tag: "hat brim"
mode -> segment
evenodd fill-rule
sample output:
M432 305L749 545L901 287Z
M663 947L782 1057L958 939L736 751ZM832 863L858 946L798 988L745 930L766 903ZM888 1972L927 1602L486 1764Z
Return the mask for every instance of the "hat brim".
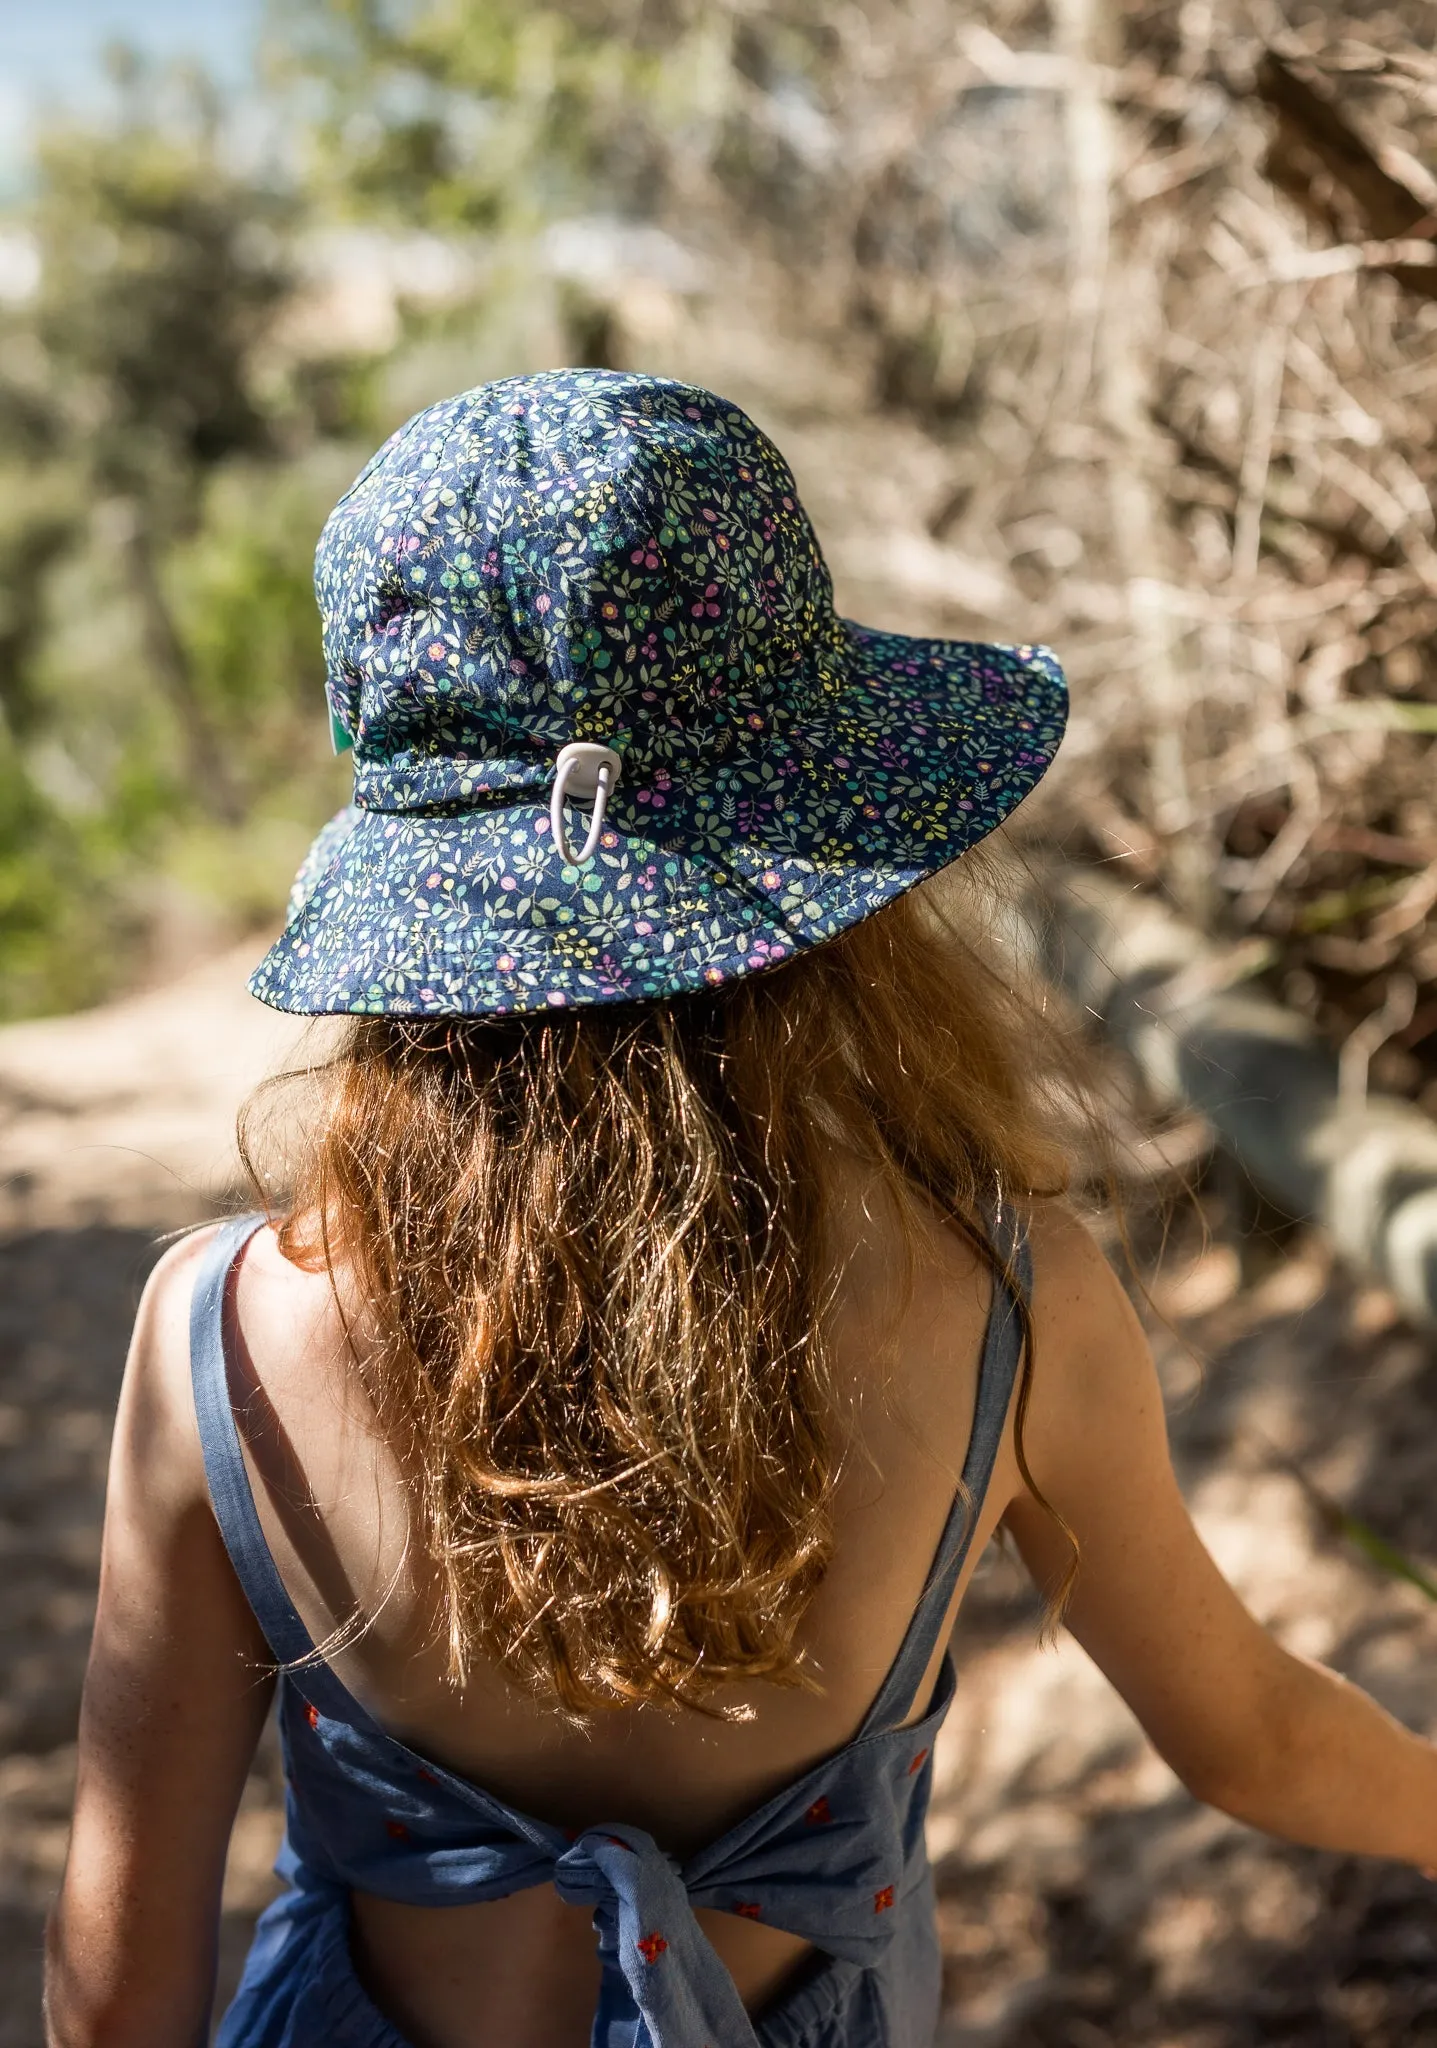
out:
M1006 819L1050 766L1066 725L1067 689L1056 659L1046 648L912 638L842 623L843 652L793 717L746 741L689 787L676 767L615 791L596 856L583 869L561 864L552 847L547 804L529 801L453 814L392 814L348 806L322 831L297 881L286 930L250 978L250 992L276 1009L303 1014L513 1014L567 1006L664 999L762 971L835 936L951 863Z

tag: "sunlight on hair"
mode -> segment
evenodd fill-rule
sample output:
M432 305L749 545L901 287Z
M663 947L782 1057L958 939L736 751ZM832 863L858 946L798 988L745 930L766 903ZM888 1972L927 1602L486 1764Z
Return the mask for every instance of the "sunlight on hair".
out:
M293 1260L346 1277L365 1312L359 1359L379 1416L416 1478L416 1535L437 1569L454 1683L481 1657L576 1718L622 1704L668 1701L731 1717L721 1691L757 1680L811 1687L797 1632L831 1557L830 1507L837 1465L824 1323L832 1284L824 1230L838 1161L858 1165L892 1200L911 1246L938 1213L1002 1276L1015 1217L1068 1185L1073 1149L1051 1106L1083 1095L1075 1046L985 939L982 882L913 893L779 970L675 1001L527 1018L353 1019L334 1053L300 1077L315 1093L301 1129L254 1100L242 1120L243 1154ZM1034 1363L1030 1320L1017 1407L1018 1459L1032 1491L1021 1439ZM282 1127L289 1158L263 1166Z

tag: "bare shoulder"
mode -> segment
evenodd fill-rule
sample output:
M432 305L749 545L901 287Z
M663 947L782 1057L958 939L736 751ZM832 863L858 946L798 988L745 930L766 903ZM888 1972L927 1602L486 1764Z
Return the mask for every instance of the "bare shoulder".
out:
M168 1248L155 1266L142 1293L128 1355L121 1398L116 1451L161 1479L178 1477L173 1461L178 1457L181 1469L193 1478L199 1471L198 1441L191 1390L190 1318L194 1289L206 1255L220 1226L214 1224L189 1234Z
M1117 1275L1089 1227L1066 1201L1055 1199L1037 1202L1030 1213L1028 1231L1034 1266L1034 1313L1045 1320L1076 1314L1085 1322L1100 1321L1127 1305L1127 1297Z
M1035 1206L1029 1231L1034 1273L1033 1305L1034 1347L1031 1423L1033 1447L1041 1452L1045 1438L1075 1445L1103 1411L1110 1415L1115 1407L1147 1406L1155 1390L1149 1348L1138 1317L1117 1273L1085 1223L1062 1201L1048 1201Z
M187 1350L189 1313L194 1287L206 1255L223 1225L215 1223L190 1231L169 1246L152 1269L143 1291L137 1316L137 1329L144 1326L152 1337L174 1341L181 1337Z

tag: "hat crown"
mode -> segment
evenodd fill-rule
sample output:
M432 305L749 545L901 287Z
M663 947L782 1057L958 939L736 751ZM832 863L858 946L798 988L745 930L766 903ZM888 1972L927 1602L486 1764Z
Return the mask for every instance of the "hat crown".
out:
M331 709L355 743L356 799L367 808L399 811L459 807L546 783L559 748L576 739L610 742L650 772L667 764L689 775L765 731L777 698L816 686L808 665L839 633L828 572L784 459L742 410L699 388L651 377L586 369L504 379L427 408L399 430L368 465L328 519L315 559Z

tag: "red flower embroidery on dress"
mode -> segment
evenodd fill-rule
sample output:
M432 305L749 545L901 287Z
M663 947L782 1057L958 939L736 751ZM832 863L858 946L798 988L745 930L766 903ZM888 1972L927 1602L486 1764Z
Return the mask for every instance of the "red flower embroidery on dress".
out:
M743 1902L735 1905L734 1911L737 1915L751 1919L759 1919L762 1914L762 1905L757 1902Z
M891 1908L894 1903L894 1893L892 1885L886 1886L875 1893L874 1908L875 1913L880 1913Z
M913 1776L922 1766L930 1751L925 1747L914 1756L908 1768L907 1775Z
M646 1962L652 1966L667 1949L668 1945L665 1939L659 1933L652 1933L638 1940L636 1944L638 1950Z
M305 1717L311 1729L316 1729L320 1718L316 1707L311 1703L307 1703L305 1710Z
M830 1806L826 1796L820 1796L805 1810L804 1819L808 1825L819 1825L828 1824L832 1818Z
M386 1824L386 1831L393 1840L403 1840L408 1838L409 1830L405 1824L395 1819L389 1819Z

